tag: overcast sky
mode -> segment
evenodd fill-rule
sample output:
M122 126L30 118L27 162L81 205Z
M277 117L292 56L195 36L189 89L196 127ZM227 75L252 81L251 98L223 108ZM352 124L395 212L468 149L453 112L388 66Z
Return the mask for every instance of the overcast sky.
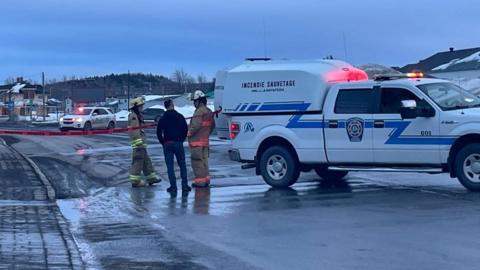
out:
M194 76L203 71L210 79L218 69L235 66L246 57L266 56L276 58L322 58L329 55L357 64L375 63L393 66L400 66L417 61L439 51L446 51L449 47L464 48L480 46L480 20L477 0L440 1L436 0L275 0L48 0L2 0L0 22L0 84L7 77L25 76L40 81L40 73L44 70L48 78L74 75L78 77L131 71L160 74L170 76L175 68L183 68Z

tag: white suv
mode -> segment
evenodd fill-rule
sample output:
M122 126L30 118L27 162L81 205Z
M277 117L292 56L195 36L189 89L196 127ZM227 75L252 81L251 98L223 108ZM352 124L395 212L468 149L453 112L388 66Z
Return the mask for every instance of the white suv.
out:
M115 128L116 122L115 116L108 108L102 107L81 107L76 109L74 114L70 115L66 115L61 118L59 122L60 130L64 131L70 129L81 129L85 130L100 129L111 129Z

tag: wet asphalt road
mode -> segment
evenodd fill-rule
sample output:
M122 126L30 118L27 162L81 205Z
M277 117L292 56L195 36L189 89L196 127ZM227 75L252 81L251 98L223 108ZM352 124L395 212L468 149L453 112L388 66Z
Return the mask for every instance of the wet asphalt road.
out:
M470 193L446 175L429 175L409 173L351 173L345 182L335 185L321 184L314 173L301 174L301 182L286 190L272 190L250 170L241 170L238 165L227 160L228 143L214 139L211 156L213 188L193 191L186 196L171 197L166 191L167 183L148 188L131 189L126 181L130 156L127 137L121 134L109 136L50 138L18 137L9 140L16 148L31 157L46 173L62 199L57 201L64 215L70 222L70 228L79 246L82 256L89 268L96 269L350 269L477 269L480 262L480 194ZM154 134L149 134L150 153L160 175L167 176L160 148L155 145Z

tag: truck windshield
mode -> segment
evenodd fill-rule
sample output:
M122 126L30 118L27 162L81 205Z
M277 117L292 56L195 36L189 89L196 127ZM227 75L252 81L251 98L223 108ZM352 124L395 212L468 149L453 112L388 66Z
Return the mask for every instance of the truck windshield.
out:
M427 95L443 110L449 110L464 109L469 108L480 107L480 99L458 86L452 83L433 83L429 84L425 84L416 86L421 90Z

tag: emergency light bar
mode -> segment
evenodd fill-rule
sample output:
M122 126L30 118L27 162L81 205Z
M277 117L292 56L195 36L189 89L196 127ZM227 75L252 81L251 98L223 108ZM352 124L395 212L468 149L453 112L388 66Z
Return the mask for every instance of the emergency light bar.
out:
M409 78L412 79L420 79L425 77L423 72L412 72L411 73L401 74L384 74L374 75L374 81L385 81L392 80Z

